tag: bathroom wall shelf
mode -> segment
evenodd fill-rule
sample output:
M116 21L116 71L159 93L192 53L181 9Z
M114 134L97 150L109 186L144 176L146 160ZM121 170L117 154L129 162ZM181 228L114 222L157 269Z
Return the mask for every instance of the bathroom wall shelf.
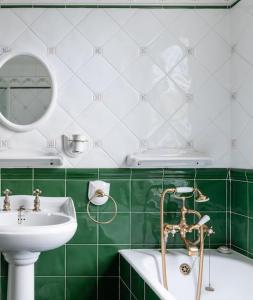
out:
M146 150L142 152L132 154L127 156L126 162L127 166L139 168L144 167L142 168L148 167L152 168L152 167L156 168L161 167L203 167L207 166L211 164L211 158L200 152L194 150L190 148L182 149L171 149L156 149Z
M16 156L17 157L11 156L1 156L1 153L0 156L0 167L17 168L27 168L42 167L40 168L46 167L44 168L53 167L58 167L62 166L63 162L62 157L58 156L36 156L32 157L24 156L20 157Z

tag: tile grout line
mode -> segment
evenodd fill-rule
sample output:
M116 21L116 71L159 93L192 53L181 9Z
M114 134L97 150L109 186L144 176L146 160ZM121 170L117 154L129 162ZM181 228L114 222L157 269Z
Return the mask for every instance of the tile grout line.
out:
M226 179L226 247L228 244L228 182Z
M65 300L67 299L67 246L65 243L64 248L64 259L65 263L64 270L64 296ZM65 167L64 174L64 178L65 176L64 183L64 193L66 198L67 196L67 170Z
M0 168L0 195L2 195L2 168ZM2 254L0 251L0 274L2 278ZM2 300L2 280L0 280L0 300Z
M98 274L99 270L98 272L99 252L99 225L97 222L96 227L97 239L96 252L97 250L96 257L96 299L99 300L99 286L98 288L99 282ZM100 170L98 167L97 173L98 181L100 177ZM98 221L99 219L99 210L97 207L97 214L96 212L97 218Z

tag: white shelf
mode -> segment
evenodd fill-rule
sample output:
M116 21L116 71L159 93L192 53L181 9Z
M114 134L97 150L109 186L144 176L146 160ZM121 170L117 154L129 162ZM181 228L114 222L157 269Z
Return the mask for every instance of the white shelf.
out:
M211 158L204 154L199 152L192 149L171 149L153 149L144 151L139 153L135 153L127 156L126 162L129 167L143 168L147 167L151 168L160 167L164 168L183 167L205 167L211 164Z
M61 157L59 156L36 156L32 157L20 156L13 157L15 156L4 156L0 154L0 167L13 168L31 168L40 167L44 168L53 167L57 167L62 166L63 162Z

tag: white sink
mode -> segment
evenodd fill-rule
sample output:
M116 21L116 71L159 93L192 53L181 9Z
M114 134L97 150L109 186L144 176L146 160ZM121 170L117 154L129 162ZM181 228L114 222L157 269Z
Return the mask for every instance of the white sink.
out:
M0 211L0 250L9 264L7 300L34 300L34 264L37 260L41 251L54 249L63 245L71 239L75 233L77 228L76 214L73 202L71 198L61 197L40 197L40 204L41 211L37 212L32 211L33 207L34 196L19 196L10 196L11 211ZM25 210L20 212L18 210L20 206L24 206ZM0 207L3 207L3 198L0 199Z

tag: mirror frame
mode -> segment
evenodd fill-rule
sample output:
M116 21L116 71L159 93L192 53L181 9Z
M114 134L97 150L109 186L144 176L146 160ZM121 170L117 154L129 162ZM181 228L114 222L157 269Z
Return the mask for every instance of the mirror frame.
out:
M32 53L26 52L21 52L11 51L7 53L2 55L2 58L0 55L0 68L10 60L15 57L23 55L31 56L41 62L47 70L50 76L52 83L52 93L51 102L48 107L44 114L36 121L27 125L24 125L16 124L10 121L0 112L0 123L8 128L8 129L13 130L19 132L31 131L47 119L52 112L56 104L57 94L57 88L54 70L51 66L46 60L39 56Z

